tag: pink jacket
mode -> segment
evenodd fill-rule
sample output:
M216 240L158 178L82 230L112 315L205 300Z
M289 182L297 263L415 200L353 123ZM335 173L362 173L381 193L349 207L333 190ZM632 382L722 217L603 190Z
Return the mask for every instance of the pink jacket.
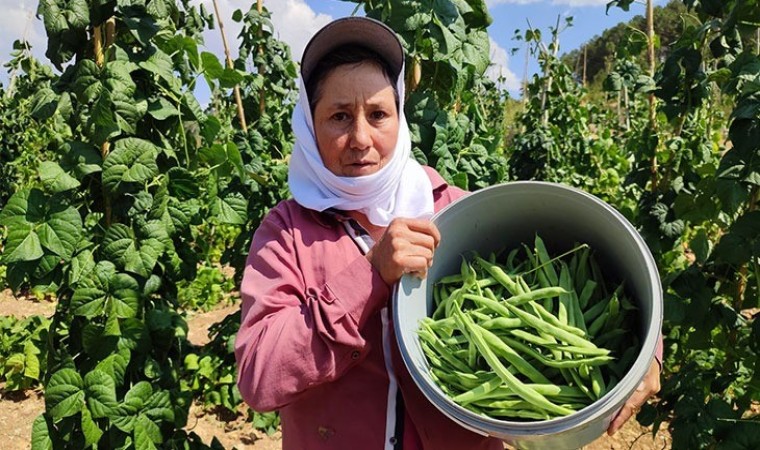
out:
M242 315L235 351L239 368L238 385L243 398L255 411L279 410L283 433L283 450L377 450L391 448L404 437L395 435L395 395L390 394L393 384L401 391L406 412L405 450L410 450L410 426L416 429L422 448L432 450L502 450L504 445L500 441L473 433L457 425L431 405L413 382L399 354L385 307L389 305L391 290L335 217L304 208L291 199L280 203L269 213L254 235L241 287ZM435 170L425 167L433 185L436 212L467 193L447 185Z

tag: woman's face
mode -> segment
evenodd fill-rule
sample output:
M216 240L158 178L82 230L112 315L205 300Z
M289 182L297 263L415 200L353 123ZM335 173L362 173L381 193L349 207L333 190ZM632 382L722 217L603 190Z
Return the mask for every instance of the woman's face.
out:
M399 122L393 87L380 68L370 63L361 63L354 65L342 65L332 70L321 82L321 96L314 108L314 123L318 148L325 167L337 176L353 177L367 175L377 172L390 160L398 138Z

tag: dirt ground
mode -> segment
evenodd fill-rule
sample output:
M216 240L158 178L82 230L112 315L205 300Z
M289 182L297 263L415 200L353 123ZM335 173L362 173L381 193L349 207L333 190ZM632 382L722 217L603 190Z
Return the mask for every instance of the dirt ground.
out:
M227 449L248 450L281 450L281 436L278 431L272 437L253 429L250 423L246 423L240 414L237 419L224 418L220 420L215 414L204 412L199 406L192 406L186 430L197 433L208 444L215 436ZM35 418L44 411L44 400L41 392L31 391L7 394L0 383L0 448L7 450L30 450L31 446L30 440L32 424ZM669 434L660 432L656 439L652 438L650 430L639 425L635 420L631 420L613 437L604 436L585 447L585 450L663 450L671 448ZM0 293L0 315L12 315L18 317L26 317L32 315L43 315L50 317L56 308L53 302L39 302L24 298L15 298L8 289ZM198 313L188 317L189 340L195 344L202 345L208 341L207 335L208 327L237 310L238 305L223 304L216 309L206 313Z

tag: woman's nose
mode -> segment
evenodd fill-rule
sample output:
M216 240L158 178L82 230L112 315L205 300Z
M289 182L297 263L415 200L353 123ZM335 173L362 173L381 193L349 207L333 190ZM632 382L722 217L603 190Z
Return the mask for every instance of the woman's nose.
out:
M364 149L370 147L372 143L371 138L371 132L370 125L367 120L360 116L353 122L351 129L351 144L352 148Z

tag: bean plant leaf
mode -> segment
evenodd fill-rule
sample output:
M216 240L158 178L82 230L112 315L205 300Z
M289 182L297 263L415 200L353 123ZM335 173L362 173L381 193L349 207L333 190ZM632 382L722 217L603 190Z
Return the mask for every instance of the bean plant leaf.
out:
M127 274L117 273L114 265L108 261L101 261L96 266L91 277L84 280L74 292L71 302L74 314L90 318L106 314L113 314L120 318L134 317L137 313L140 299L139 286L136 280Z
M51 431L53 427L50 419L43 414L41 414L35 418L32 428L31 445L31 450L53 450L53 441L51 437Z
M109 376L114 382L116 386L121 386L124 382L124 377L126 372L126 368L129 362L131 354L128 349L120 349L117 353L113 353L98 363L94 370L102 372Z
M123 224L114 224L107 232L103 242L105 252L108 258L119 263L126 271L134 273L144 277L149 277L159 258L165 250L164 240L168 237L164 228L155 224L143 227L138 237L130 228Z
M112 192L119 190L123 185L133 183L145 183L158 175L158 167L156 163L156 158L160 151L155 145L148 141L136 138L125 138L116 142L114 149L106 158L103 164L103 183Z
M104 433L95 422L92 413L87 408L83 408L81 416L81 420L82 432L85 438L85 445L89 447L97 444Z
M93 254L91 250L84 250L72 258L69 274L69 284L76 286L80 280L85 279L92 272L95 267L95 262Z
M75 414L81 411L84 405L85 393L83 389L83 380L77 371L73 369L65 368L54 373L46 386L45 395L46 411L55 421Z
M161 437L160 428L148 418L143 415L138 415L134 428L134 441L136 450L156 450L155 442L161 442Z
M26 261L34 261L46 255L45 250L67 260L71 257L75 248L82 236L82 220L76 208L66 206L47 196L38 189L20 191L13 195L6 206L0 214L0 225L5 225L9 228L6 246L2 258L7 263L16 263Z
M41 181L46 190L50 193L59 193L79 187L80 184L78 180L67 173L56 163L51 161L43 161L40 164L38 169Z
M93 418L101 418L108 417L117 405L115 380L105 372L97 369L88 372L84 379L84 386L87 398L87 403Z
M167 100L163 97L159 97L159 98L149 104L148 109L148 113L156 119L159 120L164 120L170 117L177 116L181 115L176 106Z
M15 263L25 261L36 261L44 255L39 236L34 230L32 225L28 223L18 223L8 229L8 234L5 248L2 257L2 261L6 264Z
M760 255L760 211L754 211L746 214L738 219L729 229L728 233L722 236L715 248L712 256L718 261L738 265L746 263L754 256Z
M48 88L44 88L35 93L33 100L33 104L31 113L33 117L40 121L45 121L54 115L58 106L59 101L58 97L52 89Z
M242 194L236 192L227 194L223 197L217 197L212 200L211 207L211 211L217 218L220 222L237 225L245 224L247 220L247 213L248 201L244 198Z
M61 163L64 170L71 172L80 180L87 175L101 171L102 161L102 157L95 147L89 144L78 141L69 141L62 145L61 151L64 156Z

